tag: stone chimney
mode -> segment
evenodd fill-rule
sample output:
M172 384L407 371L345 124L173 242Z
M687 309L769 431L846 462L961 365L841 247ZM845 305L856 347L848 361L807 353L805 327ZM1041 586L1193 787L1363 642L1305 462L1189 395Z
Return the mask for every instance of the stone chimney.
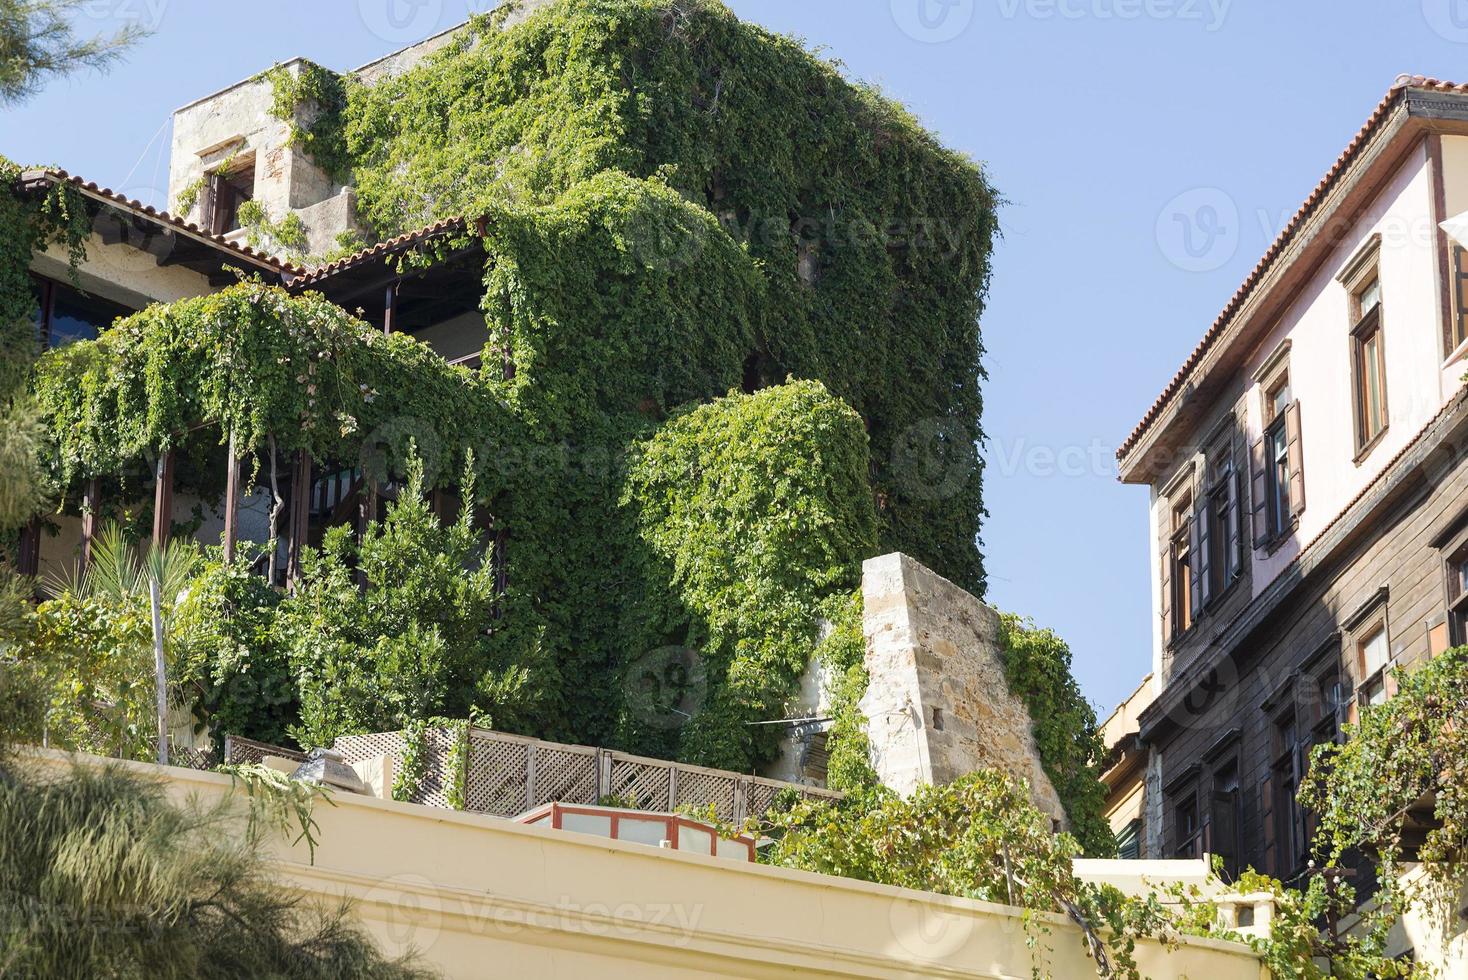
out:
M1067 821L1061 802L1042 767L1025 704L1009 692L1002 664L999 614L973 596L902 553L867 560L863 569L865 662L871 681L860 707L867 721L874 767L884 784L905 796L922 783L943 784L980 768L1000 768L1028 782L1035 804L1065 828Z

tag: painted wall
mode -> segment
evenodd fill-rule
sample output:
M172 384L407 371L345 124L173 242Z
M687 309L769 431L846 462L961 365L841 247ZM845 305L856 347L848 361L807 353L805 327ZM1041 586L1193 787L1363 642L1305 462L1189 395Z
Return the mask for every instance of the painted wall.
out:
M282 879L308 899L330 905L349 897L371 933L390 951L413 946L450 979L488 976L649 980L730 977L992 978L1030 976L1033 959L1018 909L707 857L512 823L494 818L339 794L335 806L316 807L321 842L312 865L303 846L273 845ZM1136 953L1142 975L1156 978L1207 977L1211 980L1262 980L1266 975L1254 954L1240 945L1195 939L1172 951L1146 941ZM1048 971L1059 978L1094 977L1078 929L1059 916L1038 916ZM134 769L163 775L176 799L196 795L205 805L232 791L225 775L134 765ZM50 752L41 758L54 768L67 765L65 757Z

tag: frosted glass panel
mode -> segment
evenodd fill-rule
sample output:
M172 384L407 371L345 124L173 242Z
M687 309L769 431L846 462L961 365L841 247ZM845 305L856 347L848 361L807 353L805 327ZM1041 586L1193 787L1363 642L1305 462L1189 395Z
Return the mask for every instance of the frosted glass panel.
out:
M618 828L618 837L623 840L655 846L659 846L668 836L667 822L662 820L630 819L624 816L619 819Z
M749 857L748 847L745 842L738 840L732 840L720 838L717 843L717 857L748 861Z
M705 854L711 854L713 836L707 831L684 825L679 827L679 850Z
M562 829L569 831L595 835L603 837L611 837L611 818L607 816L573 813L562 813Z

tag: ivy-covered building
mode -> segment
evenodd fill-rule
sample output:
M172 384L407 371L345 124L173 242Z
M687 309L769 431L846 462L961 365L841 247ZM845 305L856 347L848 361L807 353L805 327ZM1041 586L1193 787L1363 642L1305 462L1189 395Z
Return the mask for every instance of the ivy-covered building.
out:
M863 559L900 550L982 597L979 318L987 289L997 200L979 164L943 147L904 110L787 39L740 22L715 0L568 0L514 4L349 74L294 60L180 109L175 118L169 216L53 169L6 173L15 213L62 213L45 238L7 253L2 288L44 339L33 387L55 434L59 507L34 521L17 549L23 571L48 571L83 562L102 521L125 519L159 539L187 533L233 552L275 541L255 570L282 585L300 578L304 553L340 525L364 531L399 490L409 457L421 460L439 514L473 508L497 582L495 656L536 673L537 699L519 726L541 736L625 747L748 772L775 759L779 730L749 723L778 718L813 657L861 674L849 624ZM651 652L700 650L709 688L693 716L680 726L648 725L625 705L630 676Z

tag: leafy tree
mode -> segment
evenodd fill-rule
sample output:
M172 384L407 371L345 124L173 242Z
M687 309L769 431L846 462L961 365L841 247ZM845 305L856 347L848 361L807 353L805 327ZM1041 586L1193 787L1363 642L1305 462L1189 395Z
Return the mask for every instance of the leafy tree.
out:
M138 25L127 25L111 35L85 39L77 37L72 20L87 4L87 0L0 0L0 104L19 102L32 95L48 77L67 74L82 68L107 69L129 48L148 33Z
M164 784L119 768L93 769L79 766L59 778L36 776L13 762L0 762L0 933L0 977L76 977L231 980L242 977L414 980L432 975L409 961L386 961L343 909L324 915L304 905L266 872L257 834L243 827L240 815L226 804L211 808L169 803Z
M256 555L246 546L232 563L225 563L216 551L207 558L191 584L179 614L178 682L191 702L199 724L211 726L219 740L227 733L279 745L290 741L289 729L299 721L298 701L284 643L275 628L275 617L283 595L251 569Z
M477 709L491 714L500 727L511 726L534 699L527 665L500 662L490 641L496 622L496 576L470 506L463 507L457 521L447 526L432 511L424 491L423 465L415 459L397 499L389 504L385 521L372 523L359 544L348 527L329 530L322 548L304 555L302 581L280 605L275 628L297 682L302 722L295 733L303 745L330 745L338 735L402 729L415 720L438 716L467 717ZM473 474L465 476L463 497L474 500Z

